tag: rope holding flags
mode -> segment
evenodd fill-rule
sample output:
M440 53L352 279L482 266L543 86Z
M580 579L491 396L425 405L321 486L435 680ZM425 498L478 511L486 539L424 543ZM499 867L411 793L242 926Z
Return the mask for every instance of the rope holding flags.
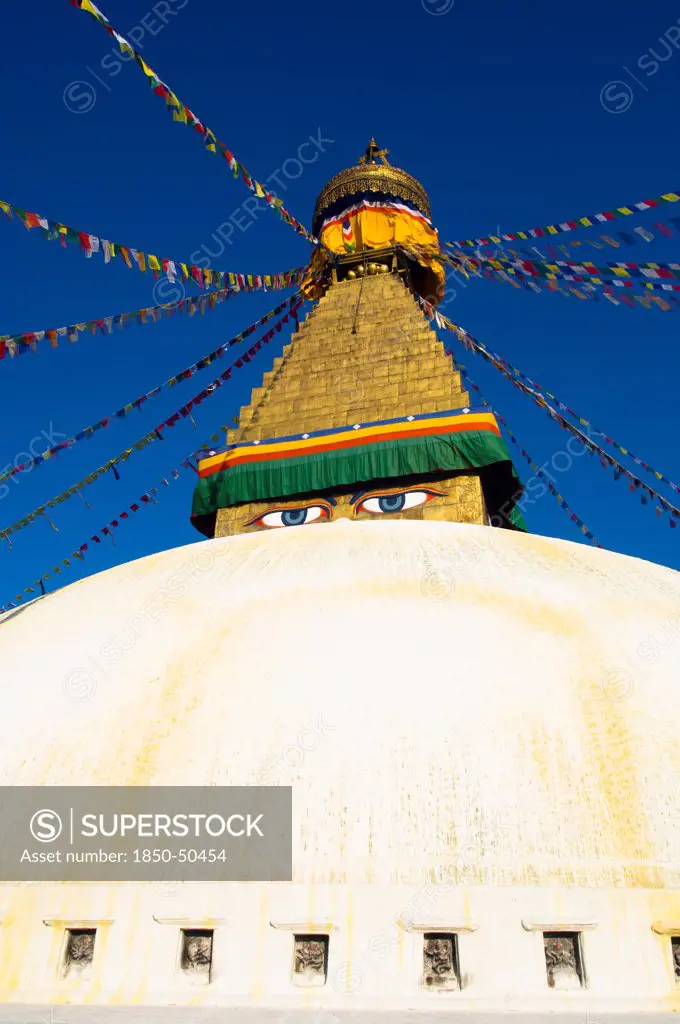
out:
M63 570L69 568L73 565L72 559L83 561L89 546L88 542L84 542L50 570L38 578L10 601L0 608L0 615L24 603L26 594L31 598L39 587L41 595L45 595L45 583L54 575L60 575ZM96 544L102 543L100 535L108 537L115 543L113 531L129 520L131 511L134 514L144 507L148 507L152 503L157 505L158 487L154 486L145 491L139 498L97 532L89 539ZM194 452L177 467L173 468L167 476L161 479L160 484L166 486L179 478L181 470L195 469L191 461L198 452ZM224 426L219 429L225 432L230 428Z
M469 388L477 393L483 405L490 409L505 428L510 440L526 460L535 474L545 485L549 491L558 502L561 508L568 514L570 519L592 544L599 548L603 547L593 533L573 510L554 486L551 480L535 462L526 450L522 447L513 433L507 420L494 408L489 403L485 398L480 388L471 378L465 367L458 361L455 368L459 369ZM453 354L450 349L446 349L447 354L453 359Z
M195 373L207 367L223 355L236 344L249 336L258 328L288 307L297 309L301 303L299 292L260 318L239 334L213 351L119 409L35 457L31 457L30 462L15 465L0 474L0 483L11 476L37 467L50 459L61 451L72 448L81 441L90 439L99 430L107 427L115 421L123 419L136 410L140 411L144 403L156 397L164 390L192 377ZM112 464L112 470L117 476L116 464ZM158 439L163 439L156 427Z
M674 295L668 293L680 292L680 281L671 284L668 280L649 280L645 278L680 278L680 264L659 265L657 270L652 264L610 264L603 268L587 262L580 264L558 261L548 263L517 258L513 260L496 258L491 260L469 257L463 259L462 266L474 273L488 271L506 281L508 274L533 282L564 280L577 283L592 293L595 286L604 289L604 295L614 295L613 288L631 289L637 285L647 291L664 292L666 301L661 308L678 308L678 301ZM648 299L658 302L654 297L644 296ZM531 283L531 289L539 291Z
M0 532L0 540L7 538L12 534L28 527L41 517L47 519L46 509L51 509L68 500L75 494L80 493L85 486L89 486L110 470L117 472L116 466L127 461L134 451L140 451L155 441L163 440L161 430L173 428L182 418L191 418L191 410L213 395L230 378L232 370L241 368L244 362L248 363L253 356L279 332L288 321L291 315L290 311L265 333L261 339L200 392L161 423L140 438L129 447L57 496L21 518ZM243 338L256 329L252 327L243 332ZM302 300L298 299L298 306L302 305Z
M69 568L73 565L72 558L82 562L88 549L88 542L84 542L67 557L27 587L11 601L0 608L1 614L24 603L24 595L33 596L37 586L44 597L45 591L44 582L50 579L52 574L60 575L64 568ZM115 544L113 531L129 520L130 512L135 513L151 503L156 504L159 492L158 487L151 487L125 510L89 539L96 544L102 543L99 534L110 537ZM167 475L160 480L160 485L168 487L171 481L179 479L181 470L197 471L194 461L207 452L212 452L212 446L219 442L220 434L227 436L232 424L227 423L223 425L202 444ZM270 391L274 382L282 372L292 353L292 345L288 352L284 352L278 369L274 371L272 380L265 390L265 394ZM290 313L298 329L298 311L302 303L298 303L291 308ZM12 544L11 535L7 539L11 550ZM255 406L264 401L264 393ZM255 346L247 354L254 354ZM276 325L274 330L280 330L280 326ZM78 495L83 497L79 490Z
M591 454L597 454L603 467L612 469L616 480L624 476L630 481L629 486L631 491L639 491L642 504L647 504L649 499L657 502L656 510L658 515L665 513L669 515L669 527L676 529L680 518L680 509L670 503L658 492L644 483L585 434L557 412L543 396L516 377L478 341L463 328L455 324L419 296L416 296L427 317L433 320L438 327L452 331L464 347L480 355L492 365L516 387L542 409L560 426L576 436Z
M668 279L677 271L680 279L680 264L655 264L613 263L606 266L611 269L596 267L593 263L574 264L558 261L548 263L521 258L515 250L508 250L517 259L513 260L496 256L488 259L477 254L473 257L465 253L452 254L435 248L412 243L402 244L400 249L410 257L426 261L437 260L448 265L468 278L477 276L481 273L484 277L509 283L514 287L539 292L544 288L551 292L599 301L602 296L616 306L623 302L627 307L635 308L635 301L648 310L654 305L664 311L680 308L680 298L668 293L680 290L680 284L669 284L667 280L655 281L618 280L622 277L654 277ZM657 295L621 294L615 299L615 288L631 289L636 282L646 291L659 291L664 293L663 297ZM578 283L579 287L563 288L557 283L561 280ZM581 270L582 274L567 274L566 266ZM588 276L599 272L603 277Z
M437 326L453 331L459 335L459 339L465 344L460 335L464 336L470 344L471 350L477 350L488 361L497 366L503 372L507 371L519 381L524 381L543 396L555 402L561 412L566 412L590 431L603 438L605 442L632 459L636 463L680 495L680 486L633 453L561 401L558 397L508 362L499 354L490 350L461 327L454 324L419 296L415 296L428 318L434 321Z
M509 233L444 243L450 248L471 248L482 245L497 244L506 241L513 241L547 237L565 233L599 224L606 224L619 219L635 215L657 207L665 203L675 203L680 201L680 192L672 191L648 200L641 201L607 211L580 217L576 219L542 227L526 229Z
M555 403L560 411L569 415L590 432L604 438L605 442L643 468L658 480L664 483L680 495L680 486L640 458L631 451L620 444L588 420L561 401L558 397L508 362L499 354L488 349L479 342L473 339L487 357L487 361L496 362L511 374L519 381L523 381L542 395Z
M632 289L635 282L618 280L604 280L557 272L542 273L535 276L521 269L508 265L500 268L485 267L482 271L485 277L507 283L517 288L522 287L537 294L545 290L554 293L597 301L603 298L617 306L622 303L629 308L636 308L636 302L644 309L649 310L655 306L663 311L680 310L680 300L673 295L664 294L664 296L643 294L631 292L616 295L615 289ZM640 284L645 289L667 292L669 286L651 282ZM579 286L560 287L560 281Z
M129 269L135 266L142 272L151 270L155 279L164 273L172 284L177 280L195 282L200 288L213 287L222 288L247 283L253 286L258 281L271 288L286 286L275 282L293 272L289 271L284 274L264 275L245 275L233 272L218 271L160 257L73 228L35 213L29 212L0 200L0 210L10 221L16 216L28 230L40 229L47 241L59 239L64 249L70 243L79 245L86 258L91 258L93 254L101 252L107 265L114 258L123 259Z
M30 352L37 352L38 343L48 339L52 348L57 348L59 338L65 338L71 343L77 342L80 333L87 331L94 335L99 331L104 335L113 333L114 327L125 329L133 324L144 325L183 312L192 317L197 311L204 315L207 310L212 310L220 303L241 292L268 290L264 285L237 285L182 299L176 302L141 308L137 310L54 329L0 336L0 361L8 355L12 358ZM299 282L306 268L300 268L285 275L277 275L285 284L277 284L273 290Z
M106 17L91 0L70 0L71 5L87 12L102 25L110 36L115 39L122 53L132 57L146 76L155 95L163 98L174 120L193 128L203 137L206 149L214 154L219 151L230 167L235 178L241 177L248 188L259 198L264 198L269 207L278 213L284 221L293 227L295 231L312 244L318 244L318 240L285 209L281 200L269 193L261 183L255 179L216 136L208 126L203 124L193 113L145 62L128 40L117 32Z
M611 284L631 287L635 284L652 289L656 288L671 291L680 291L680 263L661 264L643 263L609 263L600 268L589 261L576 262L556 260L552 262L528 260L513 250L509 250L515 258L511 259L496 257L489 259L477 257L462 257L461 264L468 268L487 267L497 271L506 268L513 268L534 277L550 277L574 275L567 279L583 281L589 280L597 284Z

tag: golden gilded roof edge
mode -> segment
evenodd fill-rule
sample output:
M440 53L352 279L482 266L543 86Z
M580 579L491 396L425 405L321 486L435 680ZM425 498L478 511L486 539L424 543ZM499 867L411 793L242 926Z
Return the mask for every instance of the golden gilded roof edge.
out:
M371 163L349 168L338 173L325 185L318 197L315 205L313 221L315 226L324 210L339 199L351 196L364 191L383 192L396 195L412 203L430 220L431 214L428 195L418 180L402 169L383 164Z

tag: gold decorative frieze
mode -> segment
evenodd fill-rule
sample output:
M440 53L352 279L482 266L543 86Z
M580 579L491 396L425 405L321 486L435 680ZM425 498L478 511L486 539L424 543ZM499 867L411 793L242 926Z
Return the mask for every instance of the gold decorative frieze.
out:
M337 200L367 191L388 193L409 201L430 220L431 214L428 196L424 188L413 176L398 168L380 164L366 164L343 170L332 178L320 193L315 206L313 222L314 230L318 230L319 222L324 211Z

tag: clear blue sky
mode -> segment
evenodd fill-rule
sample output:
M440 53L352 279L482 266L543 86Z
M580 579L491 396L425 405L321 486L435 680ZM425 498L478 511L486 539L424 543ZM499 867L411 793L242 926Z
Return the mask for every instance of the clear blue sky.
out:
M261 181L274 174L310 135L332 140L296 180L284 177L286 206L310 228L314 198L329 177L358 158L371 134L426 185L442 239L527 227L590 213L680 187L677 99L680 82L680 52L658 42L677 16L663 3L574 2L553 7L488 0L452 0L394 0L388 5L316 2L227 4L211 0L168 0L165 27L147 0L102 1L104 11L125 35L133 28L145 59ZM249 194L185 127L174 124L134 64L119 66L105 31L65 0L36 0L4 11L5 43L0 67L2 152L0 198L92 233L178 260L188 260L238 208ZM671 478L679 478L676 426L680 315L520 291L481 280L461 291L445 312ZM44 431L70 435L129 401L220 344L272 306L277 296L239 296L203 319L186 317L67 344L1 364L0 469ZM50 328L154 304L154 277L62 247L3 219L0 223L0 333ZM88 489L89 511L77 497L53 511L58 534L45 522L29 527L0 551L0 605L119 513L242 406L283 342L281 338L196 413L197 432L187 422L125 464L118 482L110 476ZM606 547L676 567L680 564L680 534L639 504L639 498L587 456L558 476L558 487ZM0 526L5 526L76 481L159 422L215 375L209 370L14 483L0 503ZM62 580L199 539L188 521L194 477L188 473L142 512ZM265 212L235 236L216 266L246 272L274 272L305 263L310 247L272 214ZM466 365L539 463L563 449L568 438L488 367L466 353ZM526 509L533 531L577 541L580 535L549 495ZM680 259L680 233L667 243L621 248L619 259ZM628 84L605 93L620 114L603 109L600 91L616 79ZM667 59L654 70L652 51ZM634 223L652 224L653 213Z

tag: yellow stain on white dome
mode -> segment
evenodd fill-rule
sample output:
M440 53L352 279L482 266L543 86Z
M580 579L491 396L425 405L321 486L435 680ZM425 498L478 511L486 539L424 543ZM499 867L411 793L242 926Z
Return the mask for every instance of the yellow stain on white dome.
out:
M601 1007L678 1008L666 938L652 931L653 921L680 922L680 754L680 641L680 575L633 558L544 538L456 523L379 521L292 528L199 543L139 560L71 585L0 619L0 781L5 785L293 785L293 883L186 885L169 899L150 885L0 885L0 987L9 1001L282 1006L343 1003L334 972L363 953L377 964L352 996L352 1007L432 1005L433 994L418 988L423 934L394 927L395 916L407 905L415 919L455 923L471 984L455 996L466 1008L556 1008L599 997ZM567 994L546 990L540 937L521 928L521 920L595 922L586 937L589 989ZM290 935L269 925L273 921L333 921L328 986L320 993L290 993ZM175 977L176 931L153 920L165 916L225 920L215 940L214 984L186 992ZM92 981L75 986L56 979L56 930L41 923L49 919L112 919L98 948ZM382 933L394 936L384 958L372 951ZM650 658L649 637L659 639Z

